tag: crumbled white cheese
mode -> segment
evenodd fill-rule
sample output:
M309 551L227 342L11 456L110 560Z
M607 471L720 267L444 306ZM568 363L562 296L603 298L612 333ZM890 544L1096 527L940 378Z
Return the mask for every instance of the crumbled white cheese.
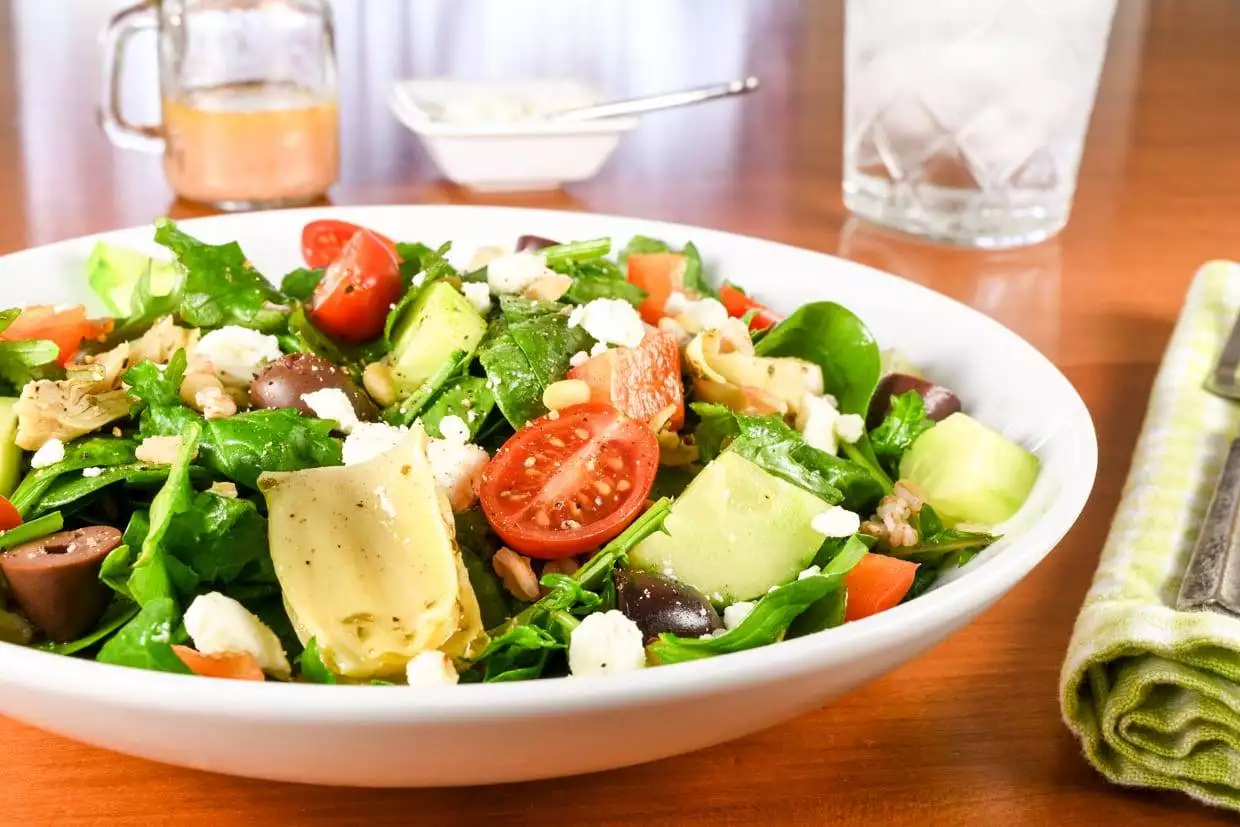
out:
M498 294L518 294L525 290L531 283L547 274L548 270L543 255L527 252L517 252L494 257L487 265L487 277L491 292Z
M845 443L856 443L865 433L865 421L859 414L843 414L836 419L834 427L836 436Z
M482 478L490 459L485 449L475 445L444 439L431 438L428 442L427 455L431 470L437 485L444 490L454 513L459 513L469 509L476 502Z
M668 297L664 305L664 313L668 316L676 316L687 311L693 303L682 291L673 291Z
M448 441L463 444L469 442L471 435L470 429L461 417L454 414L444 415L439 424L439 429L444 439Z
M50 438L37 449L31 459L31 466L35 469L41 469L55 464L65 459L65 445L59 438Z
M86 478L93 478L101 476L105 470L100 467L89 467L82 469L82 476Z
M337 421L341 432L348 434L360 423L352 403L347 394L339 388L323 388L312 392L302 394L300 398L314 413L318 418Z
M477 282L470 282L461 284L461 292L473 307L485 316L491 308L492 302L489 286L485 283Z
M797 579L802 580L807 579L811 577L818 576L822 573L821 567L816 565L812 565L801 572L800 572Z
M586 616L571 634L568 655L570 673L577 676L613 674L637 670L646 666L646 659L642 632L636 624L621 612L615 609Z
M578 351L570 357L570 367L578 367L586 362L591 357L586 351Z
M749 601L740 601L728 606L724 609L723 618L724 625L727 630L732 630L741 624L744 620L753 610L756 604Z
M215 374L222 380L231 384L248 385L266 363L279 359L282 354L276 337L236 325L230 325L206 333L197 343L194 353L196 358L209 362Z
M601 343L635 347L640 345L645 335L646 328L635 308L623 299L595 299L586 304L575 307L569 317L569 327L580 327Z
M447 655L438 650L430 650L419 653L407 663L406 670L407 685L422 687L446 685L452 685L458 683L459 675Z
M414 288L420 288L425 282L427 275L425 271L419 271L411 280L411 286Z
M355 425L344 441L342 448L342 457L345 465L353 465L368 461L396 447L407 436L407 428L394 426L379 422L361 422Z
M839 506L831 506L825 511L815 516L811 521L811 526L813 530L827 537L839 538L852 536L859 530L861 522L860 516L854 512Z
M664 306L664 312L669 317L687 317L691 329L704 330L717 330L723 328L730 318L725 307L719 300L709 297L696 300L689 299L683 292L674 291L669 296Z
M593 357L606 353L609 348L606 343L599 341L592 346L588 356Z
M833 455L837 453L837 435L835 427L840 416L832 398L808 393L803 396L802 404L796 416L796 425L806 442L812 446Z
M217 592L211 592L197 597L185 612L183 620L186 630L192 639L196 650L205 655L232 653L247 653L253 656L263 671L282 678L287 678L292 670L278 638L270 628L237 601Z

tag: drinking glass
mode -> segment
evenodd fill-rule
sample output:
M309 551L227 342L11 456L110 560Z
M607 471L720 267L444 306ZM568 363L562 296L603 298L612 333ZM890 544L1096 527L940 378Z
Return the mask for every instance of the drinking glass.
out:
M149 0L116 14L105 33L102 123L111 140L118 146L163 152L166 177L179 196L226 210L256 209L307 204L320 197L337 178L339 168L337 90L331 10L327 0ZM137 126L126 119L120 104L126 50L133 36L146 30L157 33L162 124Z
M1116 0L848 0L846 8L843 195L847 208L858 216L906 232L975 247L1008 247L1040 241L1057 233L1068 220L1085 136L1106 51Z

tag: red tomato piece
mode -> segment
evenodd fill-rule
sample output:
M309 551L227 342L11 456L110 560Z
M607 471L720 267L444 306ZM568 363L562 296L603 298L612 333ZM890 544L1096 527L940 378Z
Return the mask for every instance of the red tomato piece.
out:
M85 307L81 306L64 307L49 305L35 305L23 309L21 313L0 335L0 340L14 341L36 339L52 341L59 347L59 364L67 364L79 348L83 339L91 335L98 335L94 323L87 320Z
M496 454L483 475L480 491L481 507L494 530L511 548L535 558L554 559L574 555L602 545L620 533L641 511L652 486L658 466L659 449L655 434L643 423L609 407L587 403L544 416L518 431Z
M171 645L172 650L177 656L195 675L219 678L264 681L265 677L259 664L253 655L246 652L230 652L211 655L205 655L190 647L179 645Z
M879 554L867 553L852 570L845 574L846 598L845 621L854 621L890 609L901 601L912 585L918 564Z
M0 495L0 531L6 531L21 525L23 521L21 515L9 499Z
M591 388L590 402L613 407L630 417L647 423L670 405L676 407L668 423L672 430L679 429L684 420L684 389L682 381L679 348L676 340L671 334L660 331L649 331L638 348L621 347L613 348L569 370L568 377L585 381Z
M720 290L720 299L729 315L738 318L744 317L749 311L756 311L749 321L749 329L753 331L763 330L773 326L783 320L783 316L757 302L738 288L729 284L724 284Z
M679 253L659 252L661 253L631 254L628 258L628 280L646 291L647 296L638 309L644 321L652 325L657 325L658 321L664 314L664 307L672 292L683 291L683 280L686 264L685 256Z
M339 256L344 247L357 232L366 228L344 221L327 219L310 222L303 228L302 239L302 250L304 259L308 267L315 268L326 267ZM394 242L385 236L371 231L375 236L380 241L399 259Z
M403 289L396 257L376 235L367 230L358 230L330 265L315 290L311 300L310 316L315 325L332 337L343 342L360 343L374 339L381 334L391 305L399 300Z

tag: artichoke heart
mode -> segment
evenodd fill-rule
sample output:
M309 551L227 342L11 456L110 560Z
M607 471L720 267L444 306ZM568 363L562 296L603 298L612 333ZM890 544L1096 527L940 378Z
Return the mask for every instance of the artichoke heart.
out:
M436 486L426 455L427 436L416 424L398 446L374 459L355 465L263 474L258 481L268 506L270 549L289 616L303 644L313 637L326 666L342 676L361 679L401 675L408 661L422 651L438 649L453 657L469 656L484 640L479 608L455 540L449 509Z
M817 395L823 393L823 377L821 368L814 363L793 357L761 357L738 349L717 330L708 330L695 337L686 348L685 357L691 371L698 381L695 385L711 389L711 399L734 408L744 403L753 405L753 412L797 413L807 393ZM761 410L773 403L776 410ZM734 393L727 393L728 387L736 389ZM726 401L734 398L735 405Z

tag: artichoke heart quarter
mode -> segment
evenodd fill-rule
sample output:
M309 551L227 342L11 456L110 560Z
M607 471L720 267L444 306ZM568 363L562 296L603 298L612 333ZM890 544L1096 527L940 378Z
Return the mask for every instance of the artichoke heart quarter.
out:
M313 637L326 665L341 676L362 679L401 675L408 661L422 651L439 649L451 656L466 656L483 639L478 605L455 542L453 526L444 509L426 456L427 434L416 424L398 446L374 459L351 466L317 468L285 473L265 473L258 482L268 505L270 549L289 616L303 644Z

